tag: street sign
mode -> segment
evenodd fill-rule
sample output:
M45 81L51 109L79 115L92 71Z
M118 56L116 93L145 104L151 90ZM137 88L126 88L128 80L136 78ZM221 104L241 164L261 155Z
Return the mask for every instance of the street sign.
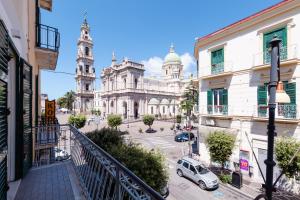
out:
M50 100L46 100L45 103L45 116L46 120L53 119L55 118L55 100L49 101Z

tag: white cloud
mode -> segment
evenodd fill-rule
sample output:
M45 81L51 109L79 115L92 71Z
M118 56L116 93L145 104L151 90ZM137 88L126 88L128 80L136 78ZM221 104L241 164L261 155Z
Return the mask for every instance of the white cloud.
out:
M183 66L184 74L185 76L189 76L192 72L195 77L196 73L196 63L194 57L192 56L188 53L185 53L179 57L181 57L181 59Z
M146 75L155 76L160 76L162 71L161 71L163 63L163 59L159 57L155 56L156 57L152 57L147 60L143 60L142 63L143 64L144 64L145 68L146 72L145 70Z
M144 60L140 62L145 65L145 74L151 76L161 76L162 71L161 71L163 63L163 58L156 56L152 57L151 56L148 60ZM193 57L193 56L188 53L185 53L180 56L183 65L184 75L186 77L193 73L194 77L196 74L196 63Z

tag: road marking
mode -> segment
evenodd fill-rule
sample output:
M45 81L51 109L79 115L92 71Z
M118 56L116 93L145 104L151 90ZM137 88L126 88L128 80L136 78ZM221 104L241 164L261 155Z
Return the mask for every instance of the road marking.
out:
M172 169L175 167L172 165L168 165L169 168Z
M154 146L162 149L175 148L176 146L167 141L162 140L159 136L158 138L147 138L146 140L154 145Z

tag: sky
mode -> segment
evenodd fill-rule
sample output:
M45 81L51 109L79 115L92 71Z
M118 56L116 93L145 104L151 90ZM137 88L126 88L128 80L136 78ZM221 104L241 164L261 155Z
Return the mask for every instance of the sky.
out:
M134 61L143 63L146 69L145 76L159 76L164 58L167 54L172 43L174 44L176 53L178 53L182 60L185 76L189 76L192 72L195 76L196 65L193 53L195 38L202 37L234 22L281 1L279 0L177 0L54 0L52 12L42 11L41 18L41 22L46 25L58 28L61 37L58 62L55 71L51 72L43 70L41 75L42 93L48 94L50 100L63 96L68 90L75 90L75 81L74 77L76 66L77 43L80 33L80 27L83 21L84 13L87 12L87 19L91 29L91 34L94 44L93 53L95 61L94 66L96 70L96 89L100 90L100 73L103 68L109 66L111 63L112 52L114 51L119 62L126 57ZM58 73L63 72L71 73L71 75Z

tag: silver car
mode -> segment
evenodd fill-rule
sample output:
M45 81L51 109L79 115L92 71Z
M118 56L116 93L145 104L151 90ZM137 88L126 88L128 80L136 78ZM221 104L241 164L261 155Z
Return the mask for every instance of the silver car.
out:
M210 189L217 188L219 184L219 180L217 176L209 170L198 161L193 159L186 156L185 156L178 160L176 170L177 168L177 173L180 177L184 176L199 184L200 189Z

